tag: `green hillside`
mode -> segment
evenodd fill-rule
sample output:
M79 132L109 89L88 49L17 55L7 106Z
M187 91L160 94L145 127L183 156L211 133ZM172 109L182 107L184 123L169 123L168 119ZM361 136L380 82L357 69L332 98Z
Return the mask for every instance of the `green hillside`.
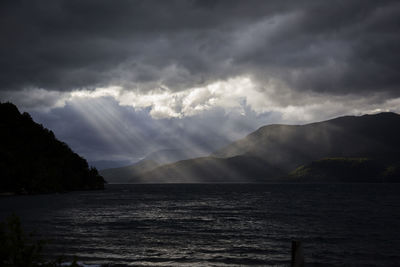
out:
M301 166L289 174L289 180L300 182L400 182L400 162L387 162L366 158L328 158L309 163Z

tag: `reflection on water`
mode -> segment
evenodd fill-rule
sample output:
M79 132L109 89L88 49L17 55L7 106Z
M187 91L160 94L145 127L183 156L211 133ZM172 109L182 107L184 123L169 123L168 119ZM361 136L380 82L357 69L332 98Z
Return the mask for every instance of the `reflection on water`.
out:
M75 256L87 263L94 264L104 263L161 266L183 266L288 265L290 260L290 243L292 239L303 240L306 261L310 263L331 264L336 266L351 265L392 266L400 265L399 251L400 247L400 206L399 185L377 184L307 185L289 184L251 185L235 184L184 185L171 184L167 185L109 185L106 191L32 196L0 197L0 215L2 219L13 211L20 216L26 228L35 229L51 242L48 255L63 254L67 256Z

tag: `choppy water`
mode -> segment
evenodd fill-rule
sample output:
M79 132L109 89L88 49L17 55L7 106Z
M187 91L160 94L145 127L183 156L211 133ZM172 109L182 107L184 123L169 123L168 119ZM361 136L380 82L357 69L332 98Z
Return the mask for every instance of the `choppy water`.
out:
M144 265L159 266L207 266L268 265L289 266L291 239L303 240L306 262L314 264L340 266L400 266L400 184L338 184L334 185L290 184L168 184L164 185L109 185L105 191L30 196L0 197L0 220L12 212L20 216L26 229L35 229L50 242L48 254L63 254L68 257L74 255L87 264L103 264L107 263L139 266Z

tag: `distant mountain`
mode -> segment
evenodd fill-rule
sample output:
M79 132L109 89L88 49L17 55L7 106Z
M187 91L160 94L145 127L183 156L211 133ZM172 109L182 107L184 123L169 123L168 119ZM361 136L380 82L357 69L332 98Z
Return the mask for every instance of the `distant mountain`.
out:
M106 170L100 170L100 174L105 178L108 183L140 183L145 181L140 180L140 176L147 172L152 170L161 165L156 162L151 160L143 160L139 162L125 167L105 169ZM137 180L133 181L132 180L133 177L138 177Z
M117 168L126 166L132 163L132 161L126 160L99 160L97 161L91 161L88 163L92 166L95 166L98 170L102 170L112 168Z
M73 190L104 189L104 181L95 168L89 168L87 161L71 150L68 145L56 139L53 132L34 122L28 113L21 114L15 105L8 103L0 103L0 192L29 193L39 193L60 192Z
M139 183L146 182L146 180L141 180L140 178L143 174L152 170L162 165L168 164L179 161L200 156L202 154L180 149L165 149L163 150L156 151L148 155L142 160L136 163L127 166L115 168L111 168L105 169L100 171L100 174L110 183Z
M158 167L152 170L131 177L131 182L223 182L274 181L278 178L287 174L298 166L325 158L367 158L383 162L387 165L400 160L400 115L393 113L379 113L381 114L358 116L347 116L321 122L302 125L271 125L262 127L245 138L233 143L226 147L217 151L208 157L186 160Z
M243 156L238 156L230 158L222 159L223 158L205 157L180 161L171 164L167 164L142 173L139 175L131 177L130 182L135 183L139 182L142 183L214 183L237 182L260 182L268 180L272 181L276 178L284 174L280 169L267 163L263 160L257 157Z
M148 160L156 162L161 165L164 164L172 163L177 161L184 160L192 158L196 158L202 156L206 156L201 153L197 153L195 152L182 149L162 149L164 150L159 150L152 153L146 156L144 160Z

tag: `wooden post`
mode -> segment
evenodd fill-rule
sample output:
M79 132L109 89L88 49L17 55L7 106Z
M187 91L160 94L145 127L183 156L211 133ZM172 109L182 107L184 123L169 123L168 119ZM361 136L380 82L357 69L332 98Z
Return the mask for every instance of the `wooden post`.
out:
M292 241L292 250L291 263L291 267L304 267L305 265L304 259L303 250L302 246L301 241Z

